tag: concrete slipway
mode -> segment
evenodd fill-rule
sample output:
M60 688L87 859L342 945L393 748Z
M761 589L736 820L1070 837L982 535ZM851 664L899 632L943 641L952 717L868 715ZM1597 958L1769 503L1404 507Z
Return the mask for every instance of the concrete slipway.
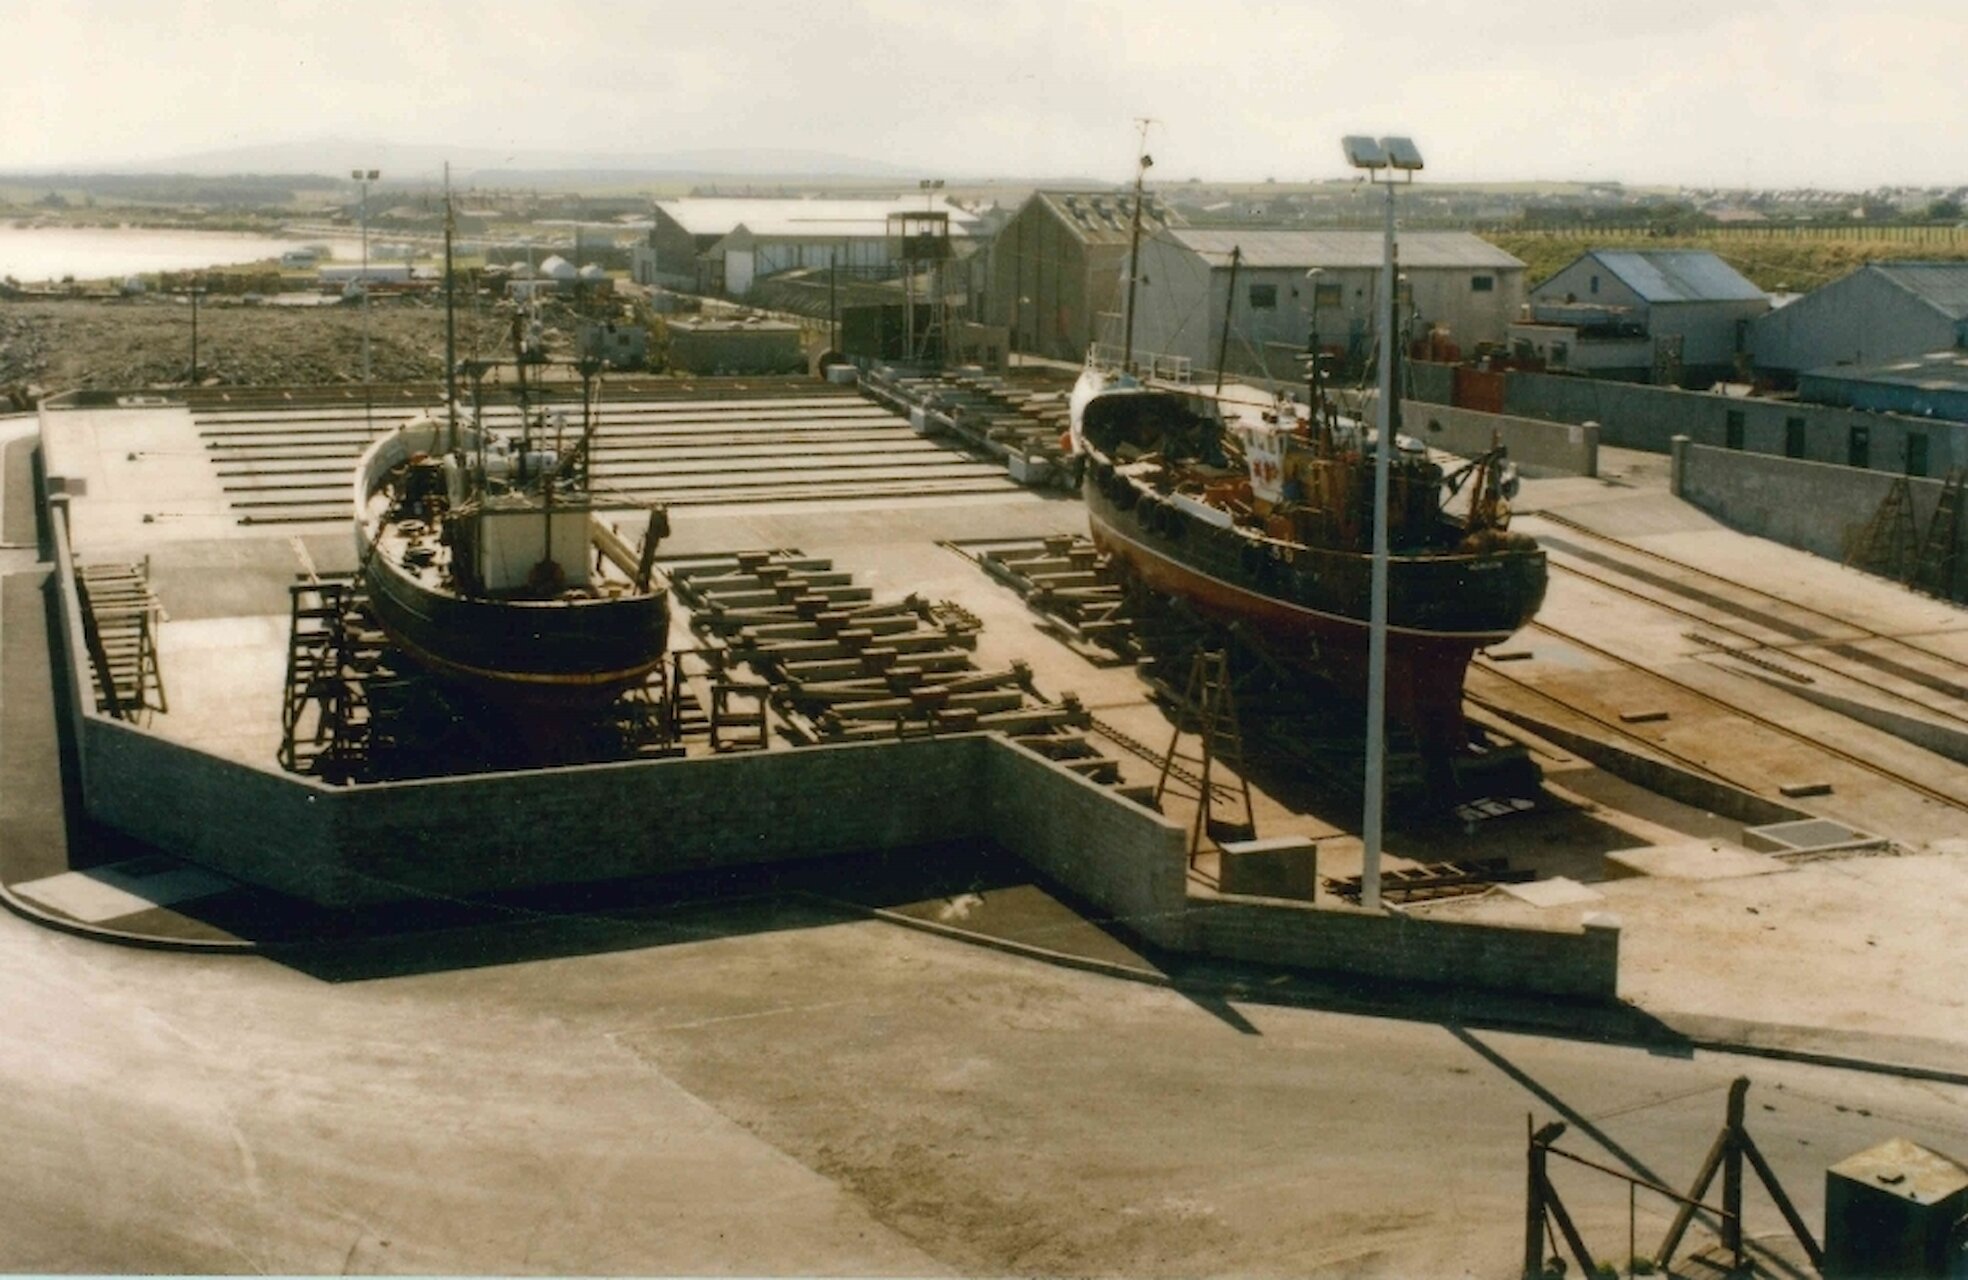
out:
M1961 996L1940 960L1951 948L1932 903L1968 901L1958 844L1968 772L1957 762L1791 694L1740 654L1805 655L1852 639L1832 626L1815 650L1791 633L1760 647L1726 631L1730 655L1697 627L1772 613L1771 603L1691 622L1687 606L1722 608L1712 583L1674 595L1660 574L1620 559L1649 553L1851 619L1869 637L1913 636L1930 672L1968 671L1968 629L1955 609L1788 550L1737 536L1664 493L1665 459L1607 449L1599 477L1531 479L1518 503L1520 526L1546 540L1556 568L1540 623L1472 674L1473 714L1530 741L1548 778L1548 803L1533 813L1403 828L1389 842L1396 864L1499 855L1584 889L1490 894L1411 908L1418 915L1574 929L1587 913L1614 911L1624 925L1622 995L1647 1007L1806 1025L1830 988L1853 1028L1920 1037L1960 1024ZM1142 743L1165 743L1169 724L1129 668L1094 666L1037 630L1022 602L940 543L1079 531L1077 503L1016 488L1000 474L909 433L898 419L848 394L783 383L759 383L613 408L626 433L612 465L677 504L677 533L664 551L681 556L748 546L793 546L832 557L880 595L955 599L981 618L980 666L1028 662L1042 691L1076 693L1096 715ZM79 560L145 559L168 616L160 646L173 706L152 731L246 763L265 764L279 738L277 690L284 661L286 586L301 571L348 572L353 556L342 518L343 458L411 410L407 402L286 409L262 396L250 404L67 409L42 447L47 472L75 478L70 508ZM1762 798L1750 820L1811 814L1887 840L1897 856L1844 856L1816 863L1735 856L1746 814L1706 805L1700 788L1647 791L1620 762L1658 750L1677 767ZM1358 872L1357 816L1348 802L1253 761L1259 833L1314 837L1323 878ZM1846 686L1849 699L1927 703L1929 716L1968 715L1963 689L1942 678L1898 688ZM1593 718L1623 727L1614 756L1567 749L1523 725L1594 735ZM1797 984L1796 964L1834 961L1839 982ZM1695 716L1660 712L1686 685L1708 697ZM1128 780L1153 782L1154 763L1115 752ZM1212 893L1214 865L1205 857L1192 874L1193 893ZM1859 760L1821 758L1807 740L1837 741ZM1647 846L1680 851L1679 858L1606 858ZM1830 781L1830 794L1797 801L1783 789ZM1839 672L1820 670L1814 689L1838 688ZM1729 982L1709 976L1726 947ZM1653 688L1649 670L1678 683Z
M1461 1198L1461 1209L1391 1217L1337 1187L1359 1181L1358 1153L1385 1134L1363 1129L1333 1149L1346 1151L1347 1173L1303 1165L1280 1148L1263 1163L1282 1161L1341 1218L1306 1233L1275 1214L1228 1210L1220 1193L1281 1108L1324 1108L1312 1095L1255 1099L1267 1076L1253 1062L1232 1069L1241 1121L1176 1109L1168 1130L1103 1128L1104 1106L1087 1100L1194 1086L1169 1073L1158 1087L1074 1036L1086 1080L1048 1086L1057 1101L1085 1114L1081 1123L988 1077L1016 1067L982 1049L966 1063L928 1048L965 1040L973 1028L1039 1052L1069 1025L1122 1047L1167 1019L1155 995L1100 994L1101 978L1027 978L1013 961L960 952L927 938L874 943L838 915L768 911L751 925L686 915L619 927L622 937L542 951L489 940L511 929L474 922L462 949L422 946L412 970L429 974L342 990L349 1015L315 1024L390 1078L377 1084L371 1121L288 1103L234 1120L240 1150L262 1166L263 1190L217 1192L203 1224L142 1245L145 1205L156 1205L155 1177L134 1163L114 1173L94 1162L132 1206L86 1255L111 1269L269 1265L324 1270L341 1214L350 1225L347 1255L361 1266L525 1270L1257 1271L1366 1259L1365 1270L1441 1272L1508 1214L1508 1159L1485 1173L1467 1165L1433 1191ZM1681 852L1739 839L1743 822L1641 789L1578 754L1532 736L1559 800L1542 812L1396 834L1393 851L1419 860L1503 850L1584 885L1587 901L1542 905L1501 894L1424 908L1425 912L1565 924L1586 909L1615 910L1623 921L1622 996L1660 1019L1748 1042L1944 1066L1968 1059L1957 974L1965 945L1944 922L1968 902L1968 877L1945 815L1889 782L1836 786L1821 811L1899 843L1901 855L1772 861ZM415 1105L424 1088L463 1069L499 1073L506 1050L525 1042L552 1061L547 1023L592 1029L654 998L663 1018L629 1018L618 1038L626 1072L653 1072L675 1101L647 1102L690 1139L689 1160L710 1179L770 1203L775 1232L791 1252L775 1253L756 1237L757 1221L678 1180L680 1165L598 1140L623 1096L605 1067L582 1108L598 1128L539 1157L552 1176L595 1186L594 1172L568 1163L578 1148L616 1169L602 1184L641 1192L661 1187L667 1208L655 1235L626 1232L619 1221L583 1230L573 1208L541 1219L526 1241L497 1224L506 1199L538 1185L519 1173L495 1178L476 1205L446 1202L437 1219L455 1224L456 1236L417 1230L380 1199L374 1177L339 1155L314 1166L271 1151L310 1148L293 1126L337 1122L368 1134L365 1161L387 1149L437 1183L447 1153L491 1170L527 1158L501 1139L461 1144L466 1116L428 1118L409 1127L419 1146L385 1143L378 1119ZM272 674L277 683L286 583L300 567L347 568L346 532L339 523L300 524L268 534L199 504L221 501L164 437L151 449L97 437L101 479L75 504L78 549L90 556L135 558L147 553L172 622L164 629L174 710L157 727L243 756L267 749L265 705L237 691ZM1025 659L1050 691L1068 690L1143 741L1167 734L1127 669L1093 668L1033 627L1021 601L936 542L1076 531L1078 510L1070 500L1044 499L997 484L960 497L791 500L679 510L677 551L792 545L831 556L880 590L955 598L985 621L980 653ZM1520 501L1775 590L1849 608L1873 630L1958 646L1964 633L1958 612L1691 520L1665 496L1651 458L1602 458L1606 479L1533 481ZM1593 596L1560 574L1544 620L1588 645L1636 642L1633 657L1684 672L1784 720L1819 712L1783 702L1769 684L1718 669L1691 641L1677 659L1661 652L1690 627L1618 594ZM56 967L18 961L48 996L86 985L99 998L98 977L147 1005L182 982L185 1015L169 1025L210 1058L219 1049L203 1013L226 980L170 960L88 962L73 943L45 953ZM1347 806L1256 768L1260 830L1321 839L1321 873L1344 875L1357 847ZM509 992L474 1046L434 1023L396 1025L397 1014L493 998L469 969L502 956L535 962L517 968L514 992L531 992L520 1005ZM1786 742L1762 752L1731 751L1728 779L1775 802L1777 789L1826 763ZM0 640L7 644L9 681L0 689L12 749L34 680L14 679L20 628L33 626L40 593L9 587ZM262 1222L253 1203L284 1188L331 1187L342 1206L299 1236ZM254 998L268 1031L245 1056L297 1084L318 1075L278 1046L308 1039L280 1032L287 1000L272 990ZM1554 686L1596 658L1572 640L1528 637L1510 673ZM989 915L993 896L1029 902L1040 887L986 883L980 893L934 886L919 913L959 925ZM1959 767L1849 729L1841 737L1934 788L1964 794ZM801 1061L829 1060L871 1093L839 1116L843 1128L803 1102L820 1084L805 1084ZM402 975L406 960L382 942L352 944L338 963L316 957L317 975ZM106 917L100 922L159 934L208 932L213 921L164 909ZM1225 1005L1275 1047L1314 1051L1285 1013ZM1374 1061L1432 1059L1393 1033L1335 1038ZM209 1169L217 1157L186 1114L152 1135ZM14 833L46 821L18 803L17 786L38 777L16 749L9 751L9 817ZM1584 1057L1537 1072L1569 1081L1571 1072L1639 1082L1645 1059L1589 1066ZM1094 934L1048 906L1041 941L1072 951ZM842 1018L828 1007L889 1025L876 1048L840 1042ZM1899 1114L1946 1133L1959 1112L1894 1094ZM1654 873L1608 880L1605 853L1644 846L1669 852L1632 861ZM619 947L655 946L676 980L654 983ZM1669 1123L1658 1109L1654 1133L1705 1141L1705 1112ZM1431 1091L1412 1080L1367 1111L1398 1115ZM1199 1148L1165 1183L1151 1150ZM1087 1183L1096 1168L1132 1170L1111 1196ZM959 1016L955 1024L922 1008L924 982ZM529 1069L513 1076L513 1090L566 1088ZM1005 933L1032 937L1034 912L1006 911ZM57 1054L81 1052L54 1024L39 1032ZM1400 1181L1405 1157L1384 1148L1382 1183ZM487 1112L521 1124L526 1105L515 1095ZM1508 691L1471 685L1500 714L1513 709ZM1690 1086L1663 1077L1641 1091L1658 1100ZM1625 1093L1585 1104L1594 1115L1631 1104ZM8 880L46 879L56 868L30 862ZM1127 1187L1166 1186L1153 1204L1128 1199ZM1150 961L1127 950L1103 953L1117 967ZM1350 1077L1336 1060L1320 1068L1335 1086ZM1210 867L1198 868L1194 892L1210 893ZM1500 1042L1483 1039L1477 1061L1492 1061ZM1207 1071L1214 1055L1199 1044L1189 1055ZM1117 1232L1090 1232L1084 1222L1113 1219ZM54 1266L30 1247L19 1265ZM54 1130L34 1129L50 1150L63 1141ZM756 992L735 1004L706 992ZM644 1133L641 1121L616 1122L621 1134ZM1321 1140L1288 1145L1305 1153L1327 1149ZM763 1158L750 1144L762 1137L777 1150ZM1293 1194L1273 1178L1263 1198ZM9 1074L32 1079L30 1064L14 1061ZM212 1106L239 1107L223 1086ZM1812 1138L1856 1142L1859 1131Z

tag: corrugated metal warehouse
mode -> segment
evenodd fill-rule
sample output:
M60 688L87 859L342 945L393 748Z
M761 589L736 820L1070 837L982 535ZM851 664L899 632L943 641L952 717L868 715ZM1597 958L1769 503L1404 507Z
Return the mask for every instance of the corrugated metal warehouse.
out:
M1176 227L1143 238L1134 343L1139 358L1172 357L1197 369L1216 368L1229 303L1229 340L1223 363L1230 371L1295 380L1315 322L1320 346L1358 360L1372 348L1383 246L1378 231L1312 231L1251 228L1195 229ZM1524 262L1467 232L1409 232L1399 238L1400 270L1408 281L1416 338L1438 327L1460 346L1501 339L1525 296ZM1232 252L1239 254L1234 303L1229 296ZM1118 321L1102 337L1119 341Z
M1747 350L1749 325L1770 310L1770 297L1713 253L1705 250L1590 250L1530 291L1531 321L1511 326L1512 342L1526 342L1553 367L1629 379L1696 386L1708 385L1735 373L1739 354Z
M1126 268L1133 200L1130 192L1041 190L1029 197L993 240L988 273L981 299L984 321L1008 329L1013 350L1064 360L1080 360L1101 334L1101 316L1118 314L1120 284ZM1180 221L1153 195L1144 198L1142 222L1144 239Z
M1968 262L1898 262L1869 264L1757 320L1751 328L1751 348L1757 371L1784 385L1805 372L1839 365L1867 365L1910 358L1968 345Z

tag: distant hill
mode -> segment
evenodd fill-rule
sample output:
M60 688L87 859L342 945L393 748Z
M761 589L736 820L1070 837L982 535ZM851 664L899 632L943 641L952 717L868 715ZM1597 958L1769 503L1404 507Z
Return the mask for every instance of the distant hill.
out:
M98 172L167 172L199 175L323 173L342 176L357 168L381 170L384 180L435 180L449 160L455 181L511 181L515 176L583 171L619 181L638 176L829 177L913 177L915 170L880 161L843 154L785 149L718 149L633 153L527 148L505 149L382 142L332 137L183 154L90 168Z

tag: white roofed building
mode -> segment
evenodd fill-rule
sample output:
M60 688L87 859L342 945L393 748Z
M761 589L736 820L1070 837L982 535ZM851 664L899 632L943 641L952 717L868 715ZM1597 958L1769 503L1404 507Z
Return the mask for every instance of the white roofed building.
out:
M895 274L894 250L889 238L891 214L935 211L947 215L951 239L969 239L977 222L976 216L938 196L905 195L887 199L696 197L656 201L652 230L632 255L632 271L637 282L742 296L757 279L801 268L826 268L831 260L844 272L869 279Z

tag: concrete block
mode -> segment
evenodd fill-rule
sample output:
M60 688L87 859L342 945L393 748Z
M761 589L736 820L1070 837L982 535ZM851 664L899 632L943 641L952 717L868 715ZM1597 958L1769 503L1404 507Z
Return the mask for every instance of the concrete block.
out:
M1311 901L1315 898L1317 879L1317 843L1303 835L1227 842L1221 846L1220 881L1223 892L1238 895Z
M1020 484L1033 485L1046 483L1051 477L1053 468L1051 462L1042 456L1013 452L1006 457L1007 471L1011 479Z

